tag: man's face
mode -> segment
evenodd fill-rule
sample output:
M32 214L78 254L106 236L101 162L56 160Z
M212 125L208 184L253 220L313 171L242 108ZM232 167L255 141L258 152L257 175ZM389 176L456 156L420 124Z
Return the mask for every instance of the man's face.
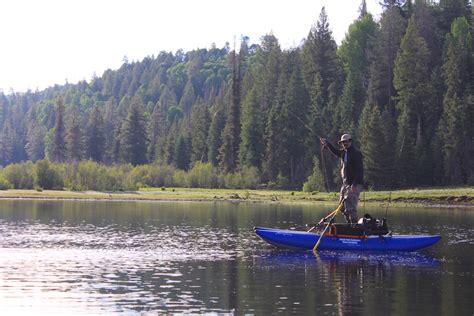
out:
M346 148L346 150L351 146L352 142L351 140L345 140L347 141L343 141L342 144L345 150Z

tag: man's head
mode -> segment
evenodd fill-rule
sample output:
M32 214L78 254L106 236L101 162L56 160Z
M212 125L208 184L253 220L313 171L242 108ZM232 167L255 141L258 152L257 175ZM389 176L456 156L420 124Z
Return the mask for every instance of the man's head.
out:
M343 134L338 142L340 144L345 148L343 149L348 149L352 144L352 138L350 134Z

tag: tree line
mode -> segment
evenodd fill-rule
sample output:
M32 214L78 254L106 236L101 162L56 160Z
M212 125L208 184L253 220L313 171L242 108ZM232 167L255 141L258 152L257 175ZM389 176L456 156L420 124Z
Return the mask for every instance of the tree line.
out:
M242 37L238 47L214 47L190 51L164 52L133 62L126 60L118 70L106 70L101 77L94 76L89 82L59 85L35 92L0 94L0 165L52 162L73 169L88 160L110 168L132 168L147 165L188 173L196 167L208 166L214 175L236 175L251 170L252 186L257 182L260 186L317 190L334 190L339 182L338 162L319 149L319 135L334 141L343 133L351 133L364 156L367 186L376 189L429 185L474 185L474 153L473 38L472 7L468 0L414 1L384 0L382 17L376 21L362 0L359 17L351 24L341 44L336 45L324 7L305 39L299 46L283 50L274 34L264 35L258 44L250 45L248 37ZM233 186L220 181L218 186Z

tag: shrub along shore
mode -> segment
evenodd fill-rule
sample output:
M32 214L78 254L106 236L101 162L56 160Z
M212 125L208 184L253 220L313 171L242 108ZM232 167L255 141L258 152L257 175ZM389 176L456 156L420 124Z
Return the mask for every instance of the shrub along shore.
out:
M197 201L230 201L300 203L322 203L333 204L338 202L338 192L309 191L305 185L304 191L275 189L270 185L262 186L257 169L247 168L235 173L221 174L209 164L196 163L192 169L185 171L162 165L142 165L138 166L126 165L104 165L91 161L62 164L42 160L35 163L29 162L10 165L0 170L0 198L7 199L63 199L96 200L140 200ZM385 191L367 191L362 193L360 199L361 203L386 204L389 200L392 205L449 205L474 207L474 188L433 188L431 189L409 189Z

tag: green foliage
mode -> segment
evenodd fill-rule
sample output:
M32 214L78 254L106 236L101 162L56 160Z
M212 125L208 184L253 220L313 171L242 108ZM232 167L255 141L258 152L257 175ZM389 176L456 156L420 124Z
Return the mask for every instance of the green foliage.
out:
M210 163L206 163L196 162L192 169L188 171L187 178L188 178L187 182L190 187L197 188L216 188L218 183L218 177L215 170Z
M130 108L127 117L123 123L123 127L121 131L121 141L120 145L121 153L124 162L134 165L143 164L147 162L147 144L148 140L146 132L146 123L144 115L143 116L141 105L135 102Z
M51 159L56 162L65 162L66 158L67 151L65 137L66 137L66 133L64 121L64 115L65 109L64 104L62 98L58 98L57 105L56 122L54 128L54 133L51 144L52 148L51 153Z
M364 166L366 171L364 176L365 180L369 187L377 189L390 188L394 186L395 171L394 167L395 157L395 136L390 123L390 114L386 111L381 113L379 106L365 106L361 120L361 150L363 154Z
M399 52L397 56L394 72L394 84L398 94L397 99L397 107L399 111L398 123L397 150L399 152L398 167L399 180L401 185L420 184L425 178L420 172L425 165L421 159L418 159L421 153L426 150L425 146L428 139L431 135L426 135L428 121L426 117L430 106L428 102L432 93L431 78L430 69L428 68L429 52L426 43L419 33L419 32L413 16L409 22L406 32L402 40Z
M320 191L325 191L325 185L324 176L321 170L321 168L319 160L316 155L315 157L314 155L313 164L314 165L312 174L308 177L307 181L303 184L303 191L306 192Z
M472 37L469 28L469 24L463 16L454 20L451 27L451 32L447 35L446 40L443 68L443 73L447 87L443 102L443 115L439 127L439 137L442 141L442 153L444 156L444 168L446 178L450 184L459 184L466 183L472 175L472 171L474 167L472 160L474 149L473 141L474 135L473 121L474 117L474 99L472 96L472 70L474 67L472 53Z
M12 185L14 189L33 189L34 185L34 166L32 162L28 161L29 162L18 164L12 164L7 166L1 171L1 175Z
M0 175L0 190L8 190L13 188L13 185L6 179L4 177Z
M313 171L312 157L319 154L319 135L334 141L344 132L351 132L364 152L366 173L369 184L374 187L427 185L447 183L466 184L472 179L474 100L472 89L472 5L465 0L452 0L440 2L385 0L380 20L375 22L363 2L359 16L350 26L339 48L334 40L328 18L324 9L304 40L295 48L282 50L276 37L269 33L250 46L248 37L243 37L238 54L226 45L221 48L198 49L190 51L164 52L133 62L126 60L119 69L105 71L102 76L75 84L59 85L40 91L0 95L0 167L30 160L34 163L45 158L54 163L49 167L60 173L66 187L76 190L125 190L166 185L231 187L252 186L257 182L262 185L299 189ZM3 176L15 187L30 187L32 175L22 169ZM327 159L328 182L341 182L335 159ZM243 174L247 167L255 167L255 174ZM399 168L395 173L387 165ZM395 177L398 183L388 184Z
M244 188L255 189L260 182L259 173L257 168L253 167L245 167L240 171L238 172L225 174L220 177L221 186L225 188L234 189L240 189Z
M64 185L64 174L60 164L51 164L48 160L44 159L36 162L34 169L35 175L35 185L42 189L49 190L55 189L58 190L62 190Z

